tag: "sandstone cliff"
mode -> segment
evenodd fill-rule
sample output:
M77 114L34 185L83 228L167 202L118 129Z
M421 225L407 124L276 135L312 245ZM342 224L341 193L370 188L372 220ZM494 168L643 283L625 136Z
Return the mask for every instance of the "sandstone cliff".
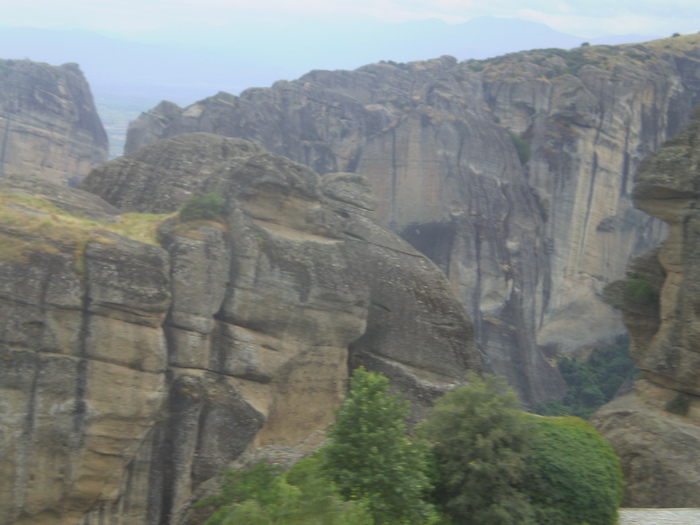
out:
M200 133L175 137L99 167L84 180L84 188L96 190L111 204L85 191L8 177L0 178L0 415L0 524L176 524L194 489L249 447L271 445L307 448L319 442L340 401L350 365L362 364L388 375L397 391L410 401L416 416L444 389L462 380L467 369L481 369L469 318L441 272L432 262L373 220L373 198L365 178L345 172L321 177L308 168L240 140ZM180 222L170 214L197 192L218 192L226 200L220 220Z
M56 67L24 60L0 60L0 173L16 173L65 184L78 182L95 166L108 160L108 143L106 134L95 108L89 87L77 64L66 64Z
M366 175L376 194L379 218L442 268L475 321L477 339L495 371L506 375L528 403L562 392L561 380L545 361L545 357L609 339L624 331L619 315L601 300L603 285L622 276L628 259L656 245L665 235L664 224L634 209L631 203L632 176L640 161L687 121L687 113L700 94L700 36L693 35L637 45L584 47L568 51L553 49L517 53L490 60L458 62L450 57L406 64L378 63L350 71L314 71L293 82L279 81L268 89L248 89L238 97L222 93L184 108L165 102L131 123L126 150L133 151L156 140L189 131L203 131L248 139L321 172L347 171Z
M613 282L605 291L611 304L622 310L631 337L631 354L647 380L637 385L634 392L603 407L595 416L594 423L615 448L622 461L627 490L625 505L647 507L700 507L700 344L700 212L700 105L695 109L692 123L671 139L659 150L643 162L636 176L633 195L636 206L669 224L669 236L660 248L633 261L625 281Z

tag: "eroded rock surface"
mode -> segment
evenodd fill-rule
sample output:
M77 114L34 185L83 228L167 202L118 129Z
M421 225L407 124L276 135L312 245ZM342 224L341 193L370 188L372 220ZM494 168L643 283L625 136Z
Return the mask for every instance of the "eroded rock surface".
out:
M636 210L631 203L632 177L640 161L687 121L688 112L700 94L700 35L690 35L638 45L585 47L570 51L540 50L513 54L486 61L457 61L451 57L405 64L377 63L351 71L314 71L293 82L279 81L268 89L247 89L239 97L221 93L183 109L165 102L131 124L126 151L184 132L203 131L250 140L323 173L341 171L366 175L377 197L377 213L381 220L442 268L475 321L477 340L488 356L492 370L506 375L528 404L562 393L563 383L544 358L615 338L624 331L619 314L601 300L604 285L623 276L628 259L649 250L665 236L665 224ZM522 146L519 160L515 143Z
M682 394L674 390L666 389L648 381L641 381L636 384L633 392L614 400L596 412L592 422L597 429L613 447L620 458L625 483L624 506L631 507L698 508L700 504L697 487L700 482L700 466L697 458L700 450L700 399L688 397L689 408L685 417L670 414L666 407Z
M86 175L93 167L106 161L108 157L108 139L96 110L88 84L77 64L66 64L56 67L24 60L0 60L0 174L20 174L63 184L76 183Z
M634 201L639 208L669 224L669 236L660 248L633 261L626 280L612 283L605 292L611 304L622 310L631 338L631 355L650 384L637 387L636 392L610 403L595 415L594 424L613 445L622 459L627 489L626 505L643 507L700 507L700 493L697 489L700 477L700 325L698 318L700 307L700 215L697 208L700 197L700 107L696 107L692 122L643 163L635 178Z
M443 389L462 381L467 370L481 368L470 321L440 270L427 258L373 220L373 196L364 177L343 172L322 178L309 169L245 141L201 133L174 137L94 170L83 184L105 198L109 204L81 190L64 189L51 198L52 205L75 212L82 206L98 223L45 210L28 196L50 190L48 185L1 178L0 323L0 449L0 524L130 524L175 523L196 488L248 448L269 445L307 449L319 443L341 400L350 365L362 364L389 375L396 390L410 401L417 417ZM183 223L165 216L151 245L109 231L120 218L108 210L173 213L196 192L215 192L226 200L220 220Z

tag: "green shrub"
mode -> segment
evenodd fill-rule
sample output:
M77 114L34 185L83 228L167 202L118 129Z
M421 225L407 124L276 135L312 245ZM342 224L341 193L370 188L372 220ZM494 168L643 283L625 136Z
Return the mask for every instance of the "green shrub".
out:
M680 393L665 405L665 410L670 413L682 416L686 416L690 408L690 404L687 396L681 393Z
M516 396L502 378L485 375L483 380L471 374L468 378L472 384L451 391L438 400L432 413L420 430L433 440L437 472L436 499L456 524L469 525L614 525L622 494L622 477L618 459L608 444L583 420L573 417L545 418L519 412Z
M653 304L658 302L658 294L646 277L633 277L627 278L623 299L625 303L630 306L640 306Z
M220 508L206 521L204 525L305 525L313 523L321 523L325 525L373 525L373 521L366 505L362 502L345 502L334 485L322 472L318 459L310 458L299 462L288 472L281 475L278 468L260 462L249 470L241 472L225 471L223 475L225 479L221 494L202 500L193 506L198 507L212 505Z
M192 196L183 206L179 212L180 221L209 220L213 219L222 213L224 205L224 199L217 193L213 192L205 195L198 193Z
M534 412L541 415L554 416L573 415L586 419L602 405L612 399L625 381L634 376L636 372L636 366L628 354L629 343L627 337L618 339L615 345L594 349L591 353L587 361L581 362L565 357L558 361L557 366L568 387L567 393L563 399L540 403L535 407Z
M574 417L550 418L530 416L535 424L535 434L531 453L528 459L529 471L527 482L523 485L531 500L537 525L614 525L617 521L617 509L622 501L623 483L619 461L609 444L602 439L592 427L582 420Z
M517 152L520 161L523 166L530 160L531 156L531 149L530 142L526 139L518 135L511 133L510 136L513 142Z
M231 508L237 504L252 499L261 500L263 503L278 498L278 487L275 482L276 476L280 472L279 468L261 462L253 466L250 470L241 472L228 470L220 473L223 479L219 494L205 498L195 503L192 507L197 508L212 506L217 509L207 520L204 525L219 525L223 523Z

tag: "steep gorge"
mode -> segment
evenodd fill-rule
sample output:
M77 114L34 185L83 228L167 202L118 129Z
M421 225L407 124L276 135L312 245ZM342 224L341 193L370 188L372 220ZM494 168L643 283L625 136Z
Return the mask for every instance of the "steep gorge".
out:
M223 92L183 109L165 101L130 125L126 151L184 132L203 131L250 140L323 173L346 171L366 175L376 195L379 219L440 265L474 320L478 343L488 357L487 368L506 375L528 404L563 392L561 380L545 359L605 341L624 331L619 315L601 299L605 284L622 276L628 260L658 244L667 232L664 224L633 208L631 201L632 175L641 161L684 123L694 102L700 97L700 35L691 35L636 45L585 47L572 50L538 50L512 54L490 60L457 62L453 57L404 64L378 63L350 71L314 71L293 82L279 81L269 89L251 88L237 97Z

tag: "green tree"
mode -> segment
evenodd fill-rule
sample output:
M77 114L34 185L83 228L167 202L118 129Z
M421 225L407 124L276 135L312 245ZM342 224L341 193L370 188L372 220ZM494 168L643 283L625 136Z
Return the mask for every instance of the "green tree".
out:
M584 421L575 417L549 418L530 416L536 426L532 449L528 459L529 473L525 487L535 511L537 525L614 525L617 521L617 509L621 503L623 483L619 460L608 443L603 440L593 428Z
M562 400L556 400L538 404L534 411L539 414L551 416L573 415L587 420L599 407L613 398L623 383L635 374L636 368L634 363L628 355L628 340L624 338L619 338L615 345L598 348L592 351L587 361L580 362L570 358L564 357L559 360L557 366L568 386L568 391Z
M217 193L213 192L205 195L197 193L188 200L179 211L179 217L181 221L208 220L213 219L223 211L224 203L224 199Z
M429 447L424 440L407 438L404 420L407 415L407 405L389 393L389 381L384 375L369 372L360 367L352 375L348 392L329 433L329 441L320 454L324 471L335 483L344 497L349 500L362 500L367 502L376 524L425 524L435 522L435 509L424 500L431 488L428 472Z
M421 429L421 433L433 442L437 473L439 480L436 487L436 500L457 523L468 525L524 525L533 523L534 509L522 487L527 471L532 438L532 424L518 409L518 399L502 378L488 375L481 378L472 373L467 376L470 384L449 392L436 402L432 413Z

